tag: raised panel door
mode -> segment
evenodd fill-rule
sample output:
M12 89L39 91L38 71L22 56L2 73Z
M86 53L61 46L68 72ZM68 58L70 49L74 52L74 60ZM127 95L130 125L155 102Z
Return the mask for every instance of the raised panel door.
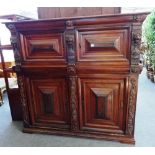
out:
M49 33L50 32L42 33L44 32L36 33L36 35L33 31L33 33L20 33L20 37L23 42L22 46L23 52L22 50L22 54L24 61L29 61L34 62L43 60L54 61L65 61L65 53L63 39L63 32Z
M79 52L77 56L79 62L80 61L101 61L116 62L123 61L127 63L128 63L129 57L128 48L129 44L128 46L129 39L128 41L130 31L129 27L124 28L120 28L110 27L107 29L103 29L85 30L81 30L81 28L78 32L78 41L79 45L78 48Z
M29 96L29 101L31 108L31 112L32 124L33 126L51 128L69 129L69 115L68 96L68 90L66 80L64 79L59 78L55 79L36 79L38 78L32 79L32 78L27 81L28 82L29 81L31 85L30 89L32 94L28 94L32 96L30 98Z
M76 33L77 38L76 42L77 46L77 51L76 55L77 59L77 68L78 72L82 73L86 73L87 72L91 74L92 72L95 73L127 73L129 72L130 64L130 34L131 30L130 26L126 26L122 27L115 25L107 27L102 26L98 27L79 28Z
M81 93L80 100L80 118L81 116L80 123L80 128L81 130L90 132L107 133L124 134L125 130L125 122L127 107L127 94L126 90L128 77L122 77L118 75L109 75L109 76L94 78L90 78L82 77L79 79L80 95Z

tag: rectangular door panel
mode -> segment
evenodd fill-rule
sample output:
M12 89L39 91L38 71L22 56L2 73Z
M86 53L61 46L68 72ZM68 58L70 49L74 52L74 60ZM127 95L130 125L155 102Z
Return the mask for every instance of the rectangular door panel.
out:
M64 79L59 78L55 79L40 79L34 78L29 80L31 87L32 92L30 102L32 109L31 114L33 118L32 120L32 124L38 126L50 127L57 128L61 128L68 129L69 127L69 119L68 112L69 114L68 103L68 97L66 80Z
M22 34L21 32L20 37L23 42L22 47L23 50L22 53L24 60L25 61L29 61L34 62L44 60L46 59L46 61L65 61L65 53L63 39L63 34L62 32L52 33L42 33L42 32L35 34L36 33L30 34Z
M81 30L83 29L78 30L77 34L78 38L77 43L79 46L77 47L79 52L77 52L77 61L80 62L90 61L101 62L99 61L106 62L123 62L121 61L128 63L126 64L130 63L128 62L130 58L129 55L129 44L130 40L129 39L130 31L129 27L123 28L121 28L121 29L113 26L113 27L106 29L97 29L97 28L93 30Z
M81 93L80 100L81 100L80 104L81 114L80 113L81 119L80 126L81 130L86 131L103 132L118 133L123 134L125 130L125 115L127 104L125 99L127 98L126 86L127 82L127 77L121 77L114 75L113 74L113 78L114 76L116 77L112 79L110 76L105 78L86 78L82 77L79 79L80 95Z

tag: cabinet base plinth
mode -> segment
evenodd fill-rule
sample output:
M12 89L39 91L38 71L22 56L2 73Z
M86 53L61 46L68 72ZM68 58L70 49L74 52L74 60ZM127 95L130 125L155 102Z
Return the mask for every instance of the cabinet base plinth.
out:
M95 139L100 140L106 140L119 142L129 144L135 144L135 141L133 137L130 137L126 135L112 134L97 134L87 133L80 131L76 132L55 130L48 129L34 128L24 128L23 131L25 133L32 133L30 134L34 133L54 135L67 136L78 137Z

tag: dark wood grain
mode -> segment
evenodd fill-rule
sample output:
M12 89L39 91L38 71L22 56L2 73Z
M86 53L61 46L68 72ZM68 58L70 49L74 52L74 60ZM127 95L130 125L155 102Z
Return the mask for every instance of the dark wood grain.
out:
M75 18L69 18L33 21L10 23L5 24L11 31L13 36L16 28L18 46L14 46L17 55L16 68L19 68L17 72L20 83L20 90L23 97L24 121L24 132L31 132L64 135L68 135L111 140L115 140L127 143L134 143L134 134L135 116L137 89L137 82L139 73L137 69L138 67L138 55L140 37L141 24L148 13L142 13L140 14L134 14L116 15ZM53 50L47 48L47 43L53 45ZM34 52L30 44L36 47ZM139 41L135 43L135 39Z

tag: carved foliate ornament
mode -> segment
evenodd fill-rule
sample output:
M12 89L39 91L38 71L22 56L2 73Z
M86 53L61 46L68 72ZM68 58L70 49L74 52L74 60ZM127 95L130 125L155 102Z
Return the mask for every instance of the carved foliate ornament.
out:
M70 102L71 106L70 104L71 108L71 127L73 131L79 130L77 129L79 128L78 121L77 106L77 95L76 97L77 92L75 91L77 91L76 78L77 77L71 77L69 78L70 86Z
M134 23L135 22L139 22L139 23L143 22L146 17L146 15L134 15L133 18Z
M136 73L140 74L142 72L143 66L141 65L131 65L130 70L132 73Z
M15 26L13 24L10 24L6 26L10 29L11 33L11 36L10 41L13 48L14 56L16 65L21 65L21 56L19 50L18 42L18 38L17 35L18 37Z
M65 36L67 59L68 64L67 65L67 71L69 82L70 96L70 100L71 118L71 128L74 132L78 130L79 129L78 116L77 98L77 83L76 71L75 62L76 64L75 45L75 32L74 30L72 21L67 21L66 24L66 29Z
M13 71L17 73L18 74L20 74L22 70L21 65L17 65L12 67Z
M134 133L134 128L135 116L136 104L137 88L137 77L131 77L129 81L130 90L129 97L128 113L127 129L127 135L128 133L131 137Z
M67 69L67 73L70 75L76 75L76 71L75 64L68 64Z
M18 82L20 90L20 94L21 98L20 96L22 105L23 113L23 118L24 126L28 127L29 125L29 119L28 108L26 102L27 104L25 91L24 84L24 80L23 76L18 76Z
M7 27L11 32L11 34L14 33L16 33L16 29L14 24L8 24Z
M132 40L131 44L132 42L131 49L131 66L130 71L131 73L135 73L139 74L140 73L138 68L137 66L139 65L140 59L140 54L141 38L141 32L140 25L138 29L137 25L135 29L133 25L132 39Z
M66 22L66 29L73 29L73 21L69 20L67 21Z

